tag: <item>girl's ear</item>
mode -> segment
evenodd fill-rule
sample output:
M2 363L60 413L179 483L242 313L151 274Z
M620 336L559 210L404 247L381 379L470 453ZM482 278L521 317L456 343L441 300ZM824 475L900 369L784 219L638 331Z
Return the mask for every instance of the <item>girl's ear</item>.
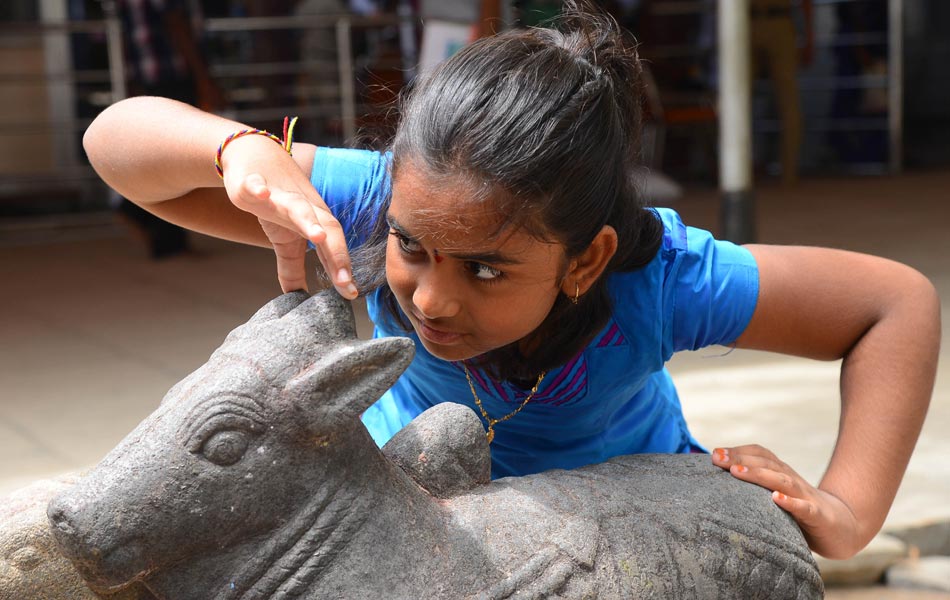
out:
M562 293L573 299L585 293L601 275L617 250L617 235L615 229L609 225L605 225L595 237L586 250L572 260L568 271L561 284Z

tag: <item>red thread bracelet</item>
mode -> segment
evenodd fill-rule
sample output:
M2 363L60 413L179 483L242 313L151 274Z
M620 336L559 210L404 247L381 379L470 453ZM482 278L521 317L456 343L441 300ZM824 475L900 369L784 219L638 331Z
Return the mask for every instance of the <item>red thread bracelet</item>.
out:
M242 130L231 134L224 139L219 146L215 155L214 164L217 173L223 180L223 167L221 161L223 151L232 140L248 135L262 135L271 139L279 144L292 156L292 142L294 128L298 119L296 116L291 121L288 117L284 117L283 128L284 139L282 140L268 131L254 128Z

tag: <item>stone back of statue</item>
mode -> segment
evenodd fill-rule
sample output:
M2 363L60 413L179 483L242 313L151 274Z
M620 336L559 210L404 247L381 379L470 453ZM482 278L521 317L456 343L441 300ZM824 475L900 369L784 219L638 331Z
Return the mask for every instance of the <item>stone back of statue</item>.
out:
M54 498L48 509L50 528L60 551L98 594L139 586L157 599L423 598L594 597L818 598L823 594L817 568L795 523L772 503L768 492L730 477L701 456L630 456L580 469L488 482L489 451L479 419L465 406L445 403L427 411L379 451L358 419L412 361L411 341L399 338L358 341L349 304L330 291L311 297L299 292L278 297L230 335L208 362L173 388L158 409L77 484Z
M479 590L478 598L539 597L588 598L822 598L823 586L813 559L795 522L773 503L769 491L737 480L712 464L707 455L648 455L625 456L571 471L554 470L532 476L503 478L487 486L469 482L468 490L449 499L455 523L479 539L482 550L509 568L505 576ZM485 440L483 425L469 408L446 402L429 409L396 435L383 449L418 482L442 491L449 485L443 473L455 472L450 481L474 481L472 474L483 473L484 465L472 466L466 458L465 467L439 465L433 470L431 456L450 456L459 449L482 450ZM455 432L455 448L446 450L433 432Z

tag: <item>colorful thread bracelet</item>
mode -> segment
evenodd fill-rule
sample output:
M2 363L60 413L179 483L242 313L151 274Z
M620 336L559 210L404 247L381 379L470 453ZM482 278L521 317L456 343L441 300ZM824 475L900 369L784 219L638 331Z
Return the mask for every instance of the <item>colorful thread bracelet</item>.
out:
M281 145L288 154L292 156L293 133L298 117L291 119L285 117L283 123L283 140L268 131L254 128L242 130L231 134L224 139L219 146L215 155L214 164L217 173L223 180L223 167L221 163L222 153L229 143L234 140L247 135L262 135L271 139Z

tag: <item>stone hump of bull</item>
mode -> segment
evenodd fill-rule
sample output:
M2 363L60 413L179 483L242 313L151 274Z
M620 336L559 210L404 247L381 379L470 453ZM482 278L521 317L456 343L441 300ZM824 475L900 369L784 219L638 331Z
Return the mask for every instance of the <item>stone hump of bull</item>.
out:
M412 342L405 338L357 339L350 305L331 290L311 297L301 291L277 297L231 333L206 363L171 389L159 407L93 469L50 501L46 514L55 546L99 597L134 589L138 598L235 600L349 598L820 598L824 593L816 565L795 522L772 502L769 493L713 467L706 456L643 455L622 457L580 469L489 481L489 451L480 418L461 404L444 403L424 412L379 451L358 417L392 385L413 358Z

